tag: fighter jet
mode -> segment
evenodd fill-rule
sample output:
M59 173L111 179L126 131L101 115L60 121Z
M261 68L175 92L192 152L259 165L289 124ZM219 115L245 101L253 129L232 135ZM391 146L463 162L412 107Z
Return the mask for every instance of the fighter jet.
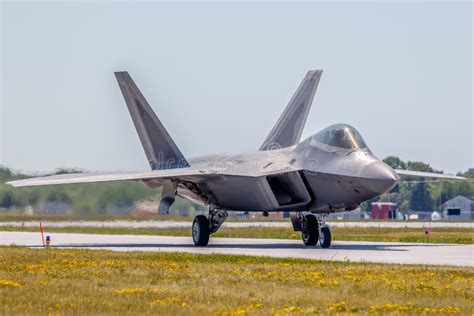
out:
M234 154L221 154L189 158L184 156L127 72L116 72L115 75L152 171L117 173L91 173L67 174L33 178L9 182L14 187L36 186L131 180L140 181L152 188L162 187L162 194L158 209L158 213L167 213L177 196L208 207L208 215L196 215L192 225L192 238L196 246L207 246L210 235L218 230L226 219L229 211L262 212L265 216L270 212L290 211L293 230L300 231L305 245L314 247L319 242L323 249L331 246L331 231L325 220L326 216L331 213L354 210L363 202L389 191L397 184L401 177L410 176L452 179L464 179L459 177L440 174L393 169L373 155L358 130L347 124L336 124L325 128L301 142L300 138L306 121L322 74L322 69L308 72L276 123L258 150L254 152Z

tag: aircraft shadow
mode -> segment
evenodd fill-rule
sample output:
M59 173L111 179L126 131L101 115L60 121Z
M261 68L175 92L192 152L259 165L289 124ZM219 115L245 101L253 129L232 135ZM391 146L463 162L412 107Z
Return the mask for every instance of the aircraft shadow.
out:
M86 243L80 244L66 244L51 245L50 248L104 248L129 248L138 250L148 248L195 248L194 244L186 243L176 244L154 243L120 243L114 244L98 243L90 244ZM279 250L300 249L305 251L318 250L326 251L326 249L322 249L318 246L314 247L309 247L302 245L291 243L272 243L250 244L210 244L205 248L214 249L226 248L229 249L266 249ZM408 245L403 245L388 243L385 244L375 243L373 244L333 244L329 250L342 250L373 251L395 251L404 252L410 250L404 249ZM421 245L417 244L412 244L407 247L417 247L421 246L426 247L437 247L441 245L433 244L425 244ZM43 247L41 246L32 246L35 247Z

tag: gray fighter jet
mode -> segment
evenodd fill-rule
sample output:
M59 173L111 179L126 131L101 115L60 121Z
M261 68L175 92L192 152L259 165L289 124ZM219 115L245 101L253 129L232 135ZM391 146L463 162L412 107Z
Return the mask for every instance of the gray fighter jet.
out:
M321 77L322 69L308 72L284 111L257 152L246 153L211 155L187 159L178 148L127 72L116 72L116 77L152 171L120 173L94 173L66 174L8 182L15 187L128 180L140 181L153 188L163 187L158 213L167 213L174 200L178 196L209 207L208 216L200 215L195 217L192 228L192 236L196 246L207 246L210 234L215 233L226 219L229 211L264 212L262 213L285 211L292 212L292 223L295 231L301 231L304 245L313 246L320 242L321 247L328 248L331 243L331 231L325 220L325 216L330 213L354 210L363 202L391 190L402 176L413 176L452 179L464 179L457 176L401 170L394 170L374 156L357 130L348 124L337 124L328 127L300 142L300 138L312 104L313 99Z

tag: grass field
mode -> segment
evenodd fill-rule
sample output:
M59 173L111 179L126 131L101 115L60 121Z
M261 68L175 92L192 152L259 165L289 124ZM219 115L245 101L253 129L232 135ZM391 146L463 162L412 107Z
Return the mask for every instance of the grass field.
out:
M21 214L13 212L9 213L4 213L0 212L0 222L11 221L36 221L40 218L45 221L72 221L76 220L91 221L133 220L138 221L152 220L161 221L191 221L194 219L194 215L184 216L169 214L164 215L156 213L122 214L103 214L97 213L80 215L80 214L61 215L57 214L37 214L31 215ZM225 221L230 222L255 221L250 217L244 217L230 217ZM283 218L271 217L263 217L259 216L258 221L270 222L275 221L281 221Z
M0 222L9 221L37 221L40 217L42 220L53 221L71 221L75 220L96 221L130 220L162 220L183 221L187 220L189 221L193 219L191 216L187 217L169 214L165 215L154 213L128 214L103 214L97 213L82 215L68 215L50 214L32 215L20 214L12 212L13 213L0 213Z
M410 242L444 243L463 244L473 244L474 238L474 230L469 228L433 228L428 238L425 235L423 230L418 228L367 228L333 227L332 232L333 240L356 241ZM154 229L148 228L131 229L125 228L64 227L66 228L45 228L45 232L83 233L106 234L125 234L148 235L185 236L191 236L191 229L181 228ZM262 227L240 228L231 228L223 227L212 237L253 238L301 239L299 232L294 232L291 227ZM37 232L39 228L25 227L0 227L0 231L30 231Z
M0 313L60 312L102 313L127 312L136 313L241 315L246 314L281 314L348 313L407 314L458 313L471 315L474 308L474 268L463 268L389 265L362 263L330 262L290 259L277 259L237 256L176 254L172 253L123 253L87 250L33 249L17 247L0 247Z

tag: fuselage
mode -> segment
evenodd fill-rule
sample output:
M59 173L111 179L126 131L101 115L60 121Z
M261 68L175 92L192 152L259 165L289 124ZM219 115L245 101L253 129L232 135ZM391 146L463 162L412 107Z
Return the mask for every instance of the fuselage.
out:
M178 186L178 195L196 202L218 209L246 211L294 211L335 212L355 209L360 203L390 190L398 182L398 177L392 169L373 155L355 129L348 125L339 124L328 128L296 145L291 147L240 154L226 154L203 156L190 159L191 167L214 176L202 182L193 183L193 187L184 183ZM340 140L346 136L346 142ZM341 130L343 134L338 135Z

